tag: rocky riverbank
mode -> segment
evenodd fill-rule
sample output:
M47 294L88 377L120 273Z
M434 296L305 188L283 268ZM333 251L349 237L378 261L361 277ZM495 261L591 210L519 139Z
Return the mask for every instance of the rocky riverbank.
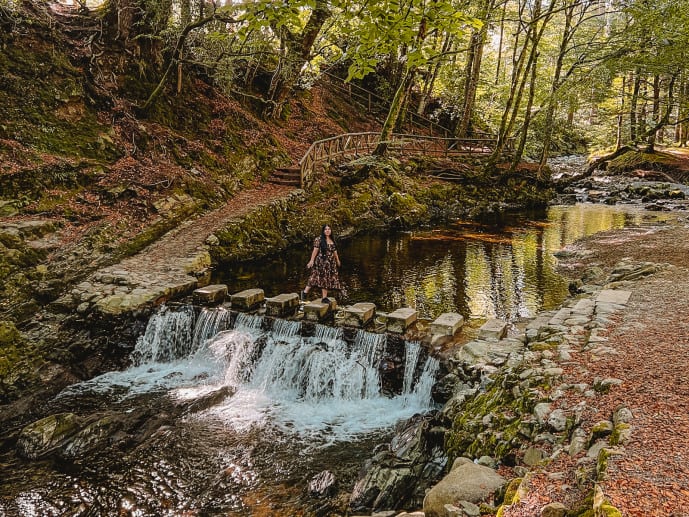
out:
M610 287L633 291L634 284L618 285L666 270L650 258L595 264L578 272L577 265L590 263L595 251L562 253L561 258L582 279L571 286L577 294L561 312L542 315L507 339L473 341L448 357L447 373L435 389L437 400L447 403L441 413L412 423L390 446L371 459L351 498L352 508L422 507L425 492L446 472L448 462L465 456L502 476L501 487L510 479L520 479L519 497L523 498L535 475L528 475L565 456L581 460L583 474L575 476L567 486L576 488L556 502L573 511L604 503L597 489L604 477L601 468L591 470L616 445L621 433L626 440L624 416L610 409L601 419L602 431L582 419L588 405L618 389L614 374L581 382L565 375L570 366L580 364L576 356L615 357L605 343L604 329L618 316L605 313L611 308L623 313L624 303L609 306ZM132 324L131 316L139 309L118 303L116 312L95 310L100 299L92 294L100 283L134 291L124 275L100 276L92 290L78 288L79 299L71 298L67 317L45 310L19 332L13 325L3 324L1 337L4 355L3 390L12 397L18 397L26 388L32 395L4 408L4 417L18 425L31 419L43 396L116 365L131 347L126 342L142 332L141 322ZM467 189L433 183L419 195L385 197L386 188L399 188L399 184L382 188L373 198L393 201L371 206L371 184L361 183L353 205L339 205L340 215L356 229L354 222L369 222L382 214L388 225L430 222L440 214L466 214ZM601 185L599 191L625 193L624 202L640 202L650 209L656 205L677 211L685 207L683 198L670 192L684 192L681 186L659 181L644 185L646 192L596 177L569 186L568 196L589 193L591 181ZM257 220L247 217L231 222L203 246L227 245L219 256L231 256L234 250L267 250L276 243L258 231ZM256 213L269 232L287 228L293 237L302 232L305 212L314 219L332 209L332 191L321 187L316 205L288 220L277 216L289 211L279 204ZM503 515L517 515L518 502L500 490L446 502L441 505L465 502L461 511L473 513L475 503L485 503L483 511L498 511L498 503L504 504ZM661 227L638 228L638 238L664 233ZM50 354L26 337L30 336L44 345L63 341L67 346L52 348ZM32 378L45 384L45 392L36 392L26 380ZM455 470L464 471L475 468L460 459ZM155 283L137 269L139 283ZM559 407L562 400L581 399L566 408ZM682 222L670 228L682 239ZM493 200L471 206L480 210L491 206ZM137 264L148 268L144 253ZM120 335L121 343L112 343L112 334ZM555 481L571 474L553 473ZM610 242L602 242L602 249L616 241L613 235ZM292 202L301 204L301 193ZM168 251L177 246L173 238ZM153 306L147 298L144 306Z
M577 292L561 309L544 313L520 325L520 330L508 337L498 334L468 342L447 358L448 371L434 389L436 398L446 400L442 410L437 414L414 423L392 440L390 448L379 453L367 463L366 472L355 486L351 502L353 509L364 508L380 511L392 507L423 508L421 515L440 517L452 516L509 515L509 509L527 491L531 472L565 454L579 459L578 500L554 501L545 515L579 515L594 511L614 511L599 492L593 497L599 481L604 479L608 458L630 439L632 415L628 407L619 407L614 414L604 415L593 429L583 428L581 415L584 405L596 406L596 397L620 385L620 380L613 376L596 378L593 382L574 382L565 379L562 364L574 364L582 352L608 358L614 354L604 336L607 326L617 313L624 310L632 293L628 289L634 281L656 272L666 266L629 261L619 263L606 278L597 267L587 270L584 276L588 283L578 283ZM567 393L574 393L579 401L571 407L556 403ZM453 467L437 485L428 481L445 470L446 463Z

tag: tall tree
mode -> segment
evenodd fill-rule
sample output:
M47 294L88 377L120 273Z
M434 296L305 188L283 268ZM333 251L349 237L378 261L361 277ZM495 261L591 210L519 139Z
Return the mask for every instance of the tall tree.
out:
M352 62L349 71L349 78L362 77L373 71L382 56L396 55L399 49L405 49L401 64L403 72L384 123L375 152L378 155L384 155L387 151L390 138L410 94L418 68L440 58L433 45L426 45L427 34L438 32L461 34L468 23L478 27L482 25L480 21L470 18L457 10L450 0L380 0L367 3L364 8L356 13L360 20L356 27L357 45L347 51L347 56Z

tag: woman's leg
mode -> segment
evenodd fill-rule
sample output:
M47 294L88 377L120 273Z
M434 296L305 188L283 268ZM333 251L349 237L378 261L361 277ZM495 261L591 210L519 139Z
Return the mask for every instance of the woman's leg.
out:
M303 290L300 294L300 297L301 301L305 301L308 294L311 288L311 286L307 284Z
M328 290L324 288L322 288L322 298L327 298Z

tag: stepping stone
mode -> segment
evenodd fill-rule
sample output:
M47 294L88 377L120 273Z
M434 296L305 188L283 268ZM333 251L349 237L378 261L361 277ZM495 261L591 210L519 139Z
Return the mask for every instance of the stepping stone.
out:
M266 316L284 317L293 316L299 308L300 301L298 293L284 293L270 298L266 298Z
M233 309L248 311L259 307L265 298L263 289L256 288L242 291L231 295L231 305Z
M596 303L610 303L622 305L626 305L631 295L631 291L617 290L607 289L609 290L601 290L596 299Z
M457 313L442 313L437 319L432 322L430 328L432 336L433 335L452 336L463 326L464 320L463 316Z
M387 315L386 327L389 332L403 334L409 326L418 320L418 314L416 310L411 308L400 308Z
M376 308L375 304L366 302L361 302L350 306L345 307L342 311L344 315L342 319L339 323L341 325L363 328L372 320L375 315Z
M330 316L337 307L337 301L330 297L330 303L324 303L319 300L310 302L304 305L304 318L309 321L315 321L317 322L322 321Z
M216 304L221 303L224 301L228 291L228 287L223 284L214 284L194 290L193 293L193 298L195 302L202 304Z
M479 339L490 340L500 340L507 336L507 323L498 319L489 319L484 325L480 327L478 337Z

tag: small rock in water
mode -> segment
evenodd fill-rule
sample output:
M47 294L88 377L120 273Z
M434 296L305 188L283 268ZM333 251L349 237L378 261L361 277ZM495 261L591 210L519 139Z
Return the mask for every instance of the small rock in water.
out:
M335 494L337 486L337 482L333 473L327 470L324 470L310 479L308 487L309 495L316 497L327 497Z

